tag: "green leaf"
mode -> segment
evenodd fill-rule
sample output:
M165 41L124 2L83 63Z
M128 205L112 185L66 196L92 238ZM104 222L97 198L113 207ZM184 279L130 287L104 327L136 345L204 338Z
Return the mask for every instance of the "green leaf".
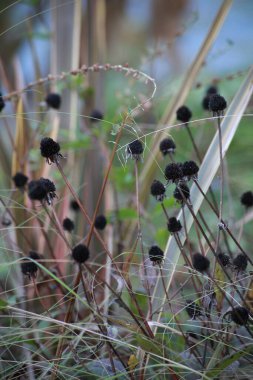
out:
M5 300L1 299L0 300L0 310L5 309L8 305L8 304Z

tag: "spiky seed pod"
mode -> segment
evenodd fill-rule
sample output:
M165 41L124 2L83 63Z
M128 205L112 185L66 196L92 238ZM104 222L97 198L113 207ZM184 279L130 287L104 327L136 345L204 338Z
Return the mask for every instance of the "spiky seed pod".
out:
M40 147L41 155L46 158L48 163L50 164L53 163L57 163L59 158L62 158L62 155L58 152L60 151L60 147L59 143L55 142L52 138L48 137L46 137L42 139L40 143Z
M164 200L165 196L165 192L166 190L164 185L158 180L154 180L151 185L150 190L151 195L155 197L157 201L163 202L162 201Z
M180 163L171 163L167 165L165 169L164 174L166 180L172 182L172 183L176 183L183 178L182 164Z
M185 200L189 199L190 197L190 190L188 186L186 184L180 183L175 189L173 193L174 198L179 202L179 203L184 204Z
M70 206L70 207L73 211L78 212L80 209L80 207L77 201L73 199L72 201L71 199Z
M22 262L21 263L21 270L23 274L29 277L29 279L34 278L36 277L38 269L38 267L35 263L27 259ZM36 252L32 251L29 252L29 257L33 259L34 260L38 260L40 259L40 255Z
M232 309L230 316L231 315L231 320L237 324L242 326L247 324L249 317L249 313L247 309L243 307L239 306Z
M168 225L167 223L168 231L172 234L177 233L181 231L182 227L181 222L174 217L170 217L172 218L169 218Z
M59 94L55 93L50 93L46 96L45 101L47 103L48 107L55 109L59 109L61 105L61 96Z
M90 117L90 121L93 122L97 122L103 120L103 116L104 117L102 112L96 109L95 109L91 112Z
M103 230L106 226L107 224L107 220L105 216L103 215L98 215L95 220L95 225L94 223L95 228L99 230Z
M127 158L129 158L129 157L136 160L139 160L144 150L142 142L139 140L135 140L133 141L127 145L126 150Z
M252 191L248 191L243 193L240 199L241 200L241 204L247 208L252 207L253 205L253 193Z
M154 264L156 264L160 265L163 259L164 255L164 253L162 249L156 245L154 245L150 247L149 252L149 257L150 261Z
M16 187L21 189L24 188L28 181L28 177L22 173L21 172L17 172L12 178L13 181Z
M199 253L195 253L193 256L192 263L194 269L200 272L204 272L208 270L210 265L210 262L208 258Z
M190 318L193 318L191 319L195 320L197 316L198 317L202 315L202 313L201 309L198 304L191 300L186 300L186 307L185 309Z
M56 196L56 192L55 194L56 189L54 184L51 180L43 178L38 179L40 180L34 180L28 183L28 195L31 200L37 200L41 202L46 201L50 206L52 202L52 201Z
M211 96L210 94L209 108L213 113L213 114L218 116L221 115L227 106L227 104L225 98L218 94L212 94Z
M75 261L80 264L86 262L89 258L90 255L89 250L87 246L83 244L77 244L72 250L72 256Z
M184 123L188 123L192 116L192 113L189 108L185 106L181 106L176 112L177 118L177 120L182 121Z
M193 161L185 161L182 166L183 175L185 178L186 176L188 180L192 178L197 178L197 176L199 169L198 165Z
M248 261L247 256L243 254L239 254L234 258L233 263L235 270L241 271L245 271L247 267Z
M230 257L227 255L223 253L219 253L217 257L218 259L219 264L224 267L228 267L226 266L230 265Z
M5 105L5 103L2 96L2 93L0 93L0 112L4 109Z
M74 230L75 226L74 222L69 218L65 218L62 223L63 228L65 231L72 232Z
M159 148L161 152L164 156L170 153L175 153L176 147L176 145L174 141L170 138L164 138L160 143Z
M206 91L206 95L210 95L217 94L218 92L218 90L216 86L210 86Z

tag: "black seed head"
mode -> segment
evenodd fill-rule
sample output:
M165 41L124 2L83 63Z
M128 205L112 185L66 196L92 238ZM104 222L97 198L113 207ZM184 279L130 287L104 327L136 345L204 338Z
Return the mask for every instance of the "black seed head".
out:
M192 264L194 269L200 272L204 272L208 270L210 265L210 262L208 258L199 253L195 253L193 256Z
M48 107L50 107L54 109L59 109L61 105L61 96L59 94L55 93L49 93L45 99L46 103L47 103Z
M156 180L154 180L151 185L150 190L151 195L155 197L157 201L163 201L165 197L165 191L166 191L165 187L160 181Z
M182 121L184 123L188 123L192 116L192 113L189 108L185 106L181 106L180 109L179 107L176 113L177 117L177 120Z
M207 89L206 94L207 95L211 95L219 93L218 92L218 90L216 86L211 86Z
M248 261L247 257L243 254L238 254L233 261L234 268L239 271L245 271L247 267Z
M161 248L155 245L153 246L151 246L149 250L149 257L150 261L154 263L155 264L161 264L161 263L163 259L164 253L161 249Z
M245 206L247 208L252 207L253 205L253 193L252 191L248 191L244 193L243 193L240 199L241 199L241 204Z
M83 244L79 244L73 248L72 252L72 256L74 260L78 263L82 263L86 262L89 258L90 252L89 254L89 250L87 246Z
M219 253L217 257L218 259L219 264L224 267L227 267L230 263L230 257L227 255L223 253Z
M0 93L0 113L2 111L5 106L5 103L2 96L2 93Z
M176 146L174 142L171 138L166 138L161 141L159 146L161 153L165 156L166 154L173 153L175 152Z
M21 262L21 270L23 274L28 276L30 278L28 279L34 278L36 277L38 269L38 266L33 262L27 259L26 260L24 259L25 260ZM36 252L32 251L29 252L29 257L33 259L34 260L38 260L40 259L40 255Z
M77 201L76 200L72 200L70 203L70 207L73 211L78 212L80 209L80 207Z
M60 145L51 138L50 137L46 137L42 139L40 143L40 147L41 155L46 158L47 158L48 163L52 163L57 162L58 158L63 156L59 153L60 149Z
M175 189L173 193L174 198L180 203L183 204L185 201L185 199L189 199L190 195L190 191L189 187L185 184L180 183Z
M28 177L22 173L21 172L17 172L12 178L14 183L17 188L24 188L24 187L26 184L28 180Z
M191 300L186 300L186 307L185 309L190 318L195 319L200 316L202 315L202 313L201 309L198 304Z
M139 160L144 150L142 142L139 140L135 140L127 145L126 152L127 152L127 156L132 158L133 159Z
M219 115L224 111L227 106L226 100L221 95L217 94L212 94L214 95L210 95L209 108L209 110L213 112L215 114Z
M189 180L191 177L195 177L196 179L199 169L198 165L193 161L185 161L182 166L183 176L187 177Z
M174 217L170 217L167 226L168 226L168 230L171 234L176 233L181 231L182 227L181 222Z
M103 119L103 113L100 111L96 109L95 109L91 112L90 117L90 121L93 122L97 122Z
M171 163L167 165L164 172L165 178L165 179L174 183L175 182L177 182L183 178L182 164L180 163Z
M55 192L56 190L54 183L48 179L42 178L38 179L40 180L34 180L28 183L28 195L31 200L37 200L42 202L45 201L50 205L52 201L56 196Z
M95 225L94 223L95 228L99 230L103 230L106 227L107 221L106 217L103 215L98 215L95 220Z
M249 317L249 313L247 309L243 307L239 306L234 308L233 309L231 312L231 317L232 321L236 323L237 324L242 326L247 324Z
M69 218L65 218L62 223L62 225L65 231L72 232L74 230L75 226L74 222Z

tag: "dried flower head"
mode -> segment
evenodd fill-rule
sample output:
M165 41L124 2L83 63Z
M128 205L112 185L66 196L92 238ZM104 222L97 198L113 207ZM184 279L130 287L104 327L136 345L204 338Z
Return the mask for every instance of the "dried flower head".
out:
M80 264L86 262L89 258L90 255L89 250L87 246L83 244L77 244L72 250L72 256L75 261Z
M177 118L177 120L182 121L184 123L188 123L192 116L192 113L189 108L185 106L181 106L176 112Z
M164 253L162 249L156 245L154 245L150 247L149 252L149 257L150 261L154 264L160 265L163 259L164 255Z
M69 218L65 218L62 223L63 228L65 231L72 232L74 230L75 226L74 222Z
M55 194L56 189L54 184L51 180L43 178L38 179L40 180L34 180L28 183L28 195L31 200L37 200L43 203L45 200L50 206L52 202L52 201L56 196L56 192Z
M177 233L181 231L182 227L181 222L174 217L170 217L172 218L169 218L168 225L167 223L168 231L172 234Z
M243 193L240 199L241 200L241 204L247 208L252 207L253 205L253 193L252 191L248 191Z
M151 185L150 190L151 195L155 197L157 201L163 202L162 201L164 200L165 196L165 192L166 190L164 185L158 180L154 180Z
M2 93L0 93L0 112L4 109L5 105L5 103L2 96Z
M239 254L234 258L233 263L235 270L241 271L245 271L247 267L248 261L247 256L243 254Z
M193 161L185 161L182 166L183 176L187 178L189 181L192 178L197 178L197 176L199 169L198 165Z
M28 177L22 173L21 172L17 172L12 178L12 179L14 183L17 188L23 189L27 183L28 179Z
M98 215L95 220L95 225L94 223L95 228L99 230L103 230L106 226L107 224L107 220L105 216L103 215Z
M237 324L242 326L247 324L249 317L249 313L247 309L243 307L239 306L234 308L233 309L230 314L232 321L236 323Z
M230 257L227 255L223 253L219 253L217 256L218 261L221 266L226 267L229 265L230 265Z
M166 180L173 183L177 183L179 181L183 178L182 164L180 163L171 163L167 165L165 169L164 174Z
M48 107L50 107L54 109L59 109L61 105L61 96L59 94L55 93L50 93L46 96L45 101L47 103Z
M183 183L179 183L181 184L178 184L173 193L174 198L180 203L183 204L186 202L184 201L190 198L190 191L189 187L185 184Z
M206 95L210 95L217 94L218 92L218 88L215 86L210 86L206 91Z
M186 300L186 307L185 309L190 318L192 318L194 320L198 317L202 315L202 311L199 305L197 303L192 300Z
M23 274L29 277L29 279L34 278L36 277L38 269L38 266L33 262L27 259L23 259L25 260L21 262L21 270ZM38 260L40 259L40 255L36 252L32 251L30 251L28 257L33 259L34 260Z
M223 112L227 106L227 104L225 98L218 94L212 94L211 96L210 94L209 109L209 110L213 112L213 114L219 116L223 114Z
M164 156L170 153L175 153L176 147L175 143L172 138L168 138L170 137L163 139L160 143L159 147L161 152Z
M54 163L58 163L58 159L64 157L58 152L60 151L60 147L59 143L55 142L52 138L48 137L46 137L42 139L40 143L40 147L41 155L47 159L48 164Z
M80 207L78 203L74 198L72 201L71 199L70 206L70 207L73 211L78 212L80 209Z
M204 272L208 270L210 265L210 262L208 258L199 253L195 253L193 256L192 263L194 269L200 272Z
M103 120L103 116L104 117L102 112L96 109L95 109L91 112L90 117L90 121L93 122L97 122Z
M126 150L127 158L131 157L129 158L133 159L138 160L141 158L141 154L142 155L144 150L142 142L139 140L135 140L133 141L127 145Z

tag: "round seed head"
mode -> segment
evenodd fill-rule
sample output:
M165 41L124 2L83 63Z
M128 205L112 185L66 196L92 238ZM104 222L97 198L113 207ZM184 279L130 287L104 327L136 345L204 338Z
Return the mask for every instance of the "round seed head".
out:
M182 164L180 163L171 163L167 165L164 172L165 178L167 180L173 182L173 183L178 181L183 178Z
M185 106L181 106L180 109L179 107L176 113L177 117L177 120L182 121L184 123L188 123L192 116L192 113L189 108Z
M91 112L90 117L90 121L93 122L97 122L103 119L103 113L100 111L96 109L95 109Z
M5 106L5 103L2 96L2 93L0 93L0 113L2 111Z
M155 264L159 264L161 263L163 259L164 253L161 249L161 248L155 245L153 246L151 246L149 250L149 257L150 261L154 263Z
M230 257L227 255L223 253L219 253L217 257L218 259L219 264L224 267L227 267L230 263Z
M55 142L52 138L48 137L46 137L42 139L40 143L40 147L41 155L47 159L49 163L54 162L56 162L59 155L60 155L59 150L60 152L60 147L59 143Z
M210 95L209 107L210 111L211 111L215 114L219 114L224 111L227 106L227 104L225 98L218 94L214 94Z
M165 197L165 192L166 190L164 185L158 180L154 180L151 185L150 190L151 195L155 197L157 201L163 201L163 200Z
M55 93L49 93L45 99L46 103L47 103L48 107L50 107L54 109L59 109L61 105L61 96L59 94Z
M72 256L75 261L80 264L86 262L89 258L89 254L90 256L89 250L87 246L83 244L79 244L73 248L72 252Z
M139 140L135 140L133 141L127 145L126 152L127 152L127 156L131 157L133 159L139 160L144 150L142 142Z
M21 269L22 273L30 278L35 278L37 274L38 268L38 266L33 262L27 259L26 260L24 259L25 260L21 262ZM34 260L38 260L40 259L40 255L36 252L32 251L29 252L29 257L33 259Z
M192 177L196 177L198 173L199 169L198 165L193 161L185 161L182 166L183 176L188 177L189 180Z
M22 173L21 172L17 172L12 178L12 179L14 183L17 188L24 188L24 187L26 184L28 180L28 177Z
M247 257L245 256L247 255L242 254L238 254L233 261L234 268L239 271L245 271L247 267L248 261Z
M161 141L159 146L161 153L165 156L166 154L173 153L175 152L176 146L174 142L171 138L166 138Z
M62 223L63 227L64 230L70 232L72 232L74 230L75 226L74 222L69 218L65 218Z
M218 92L218 90L216 86L211 86L207 89L206 94L207 95L211 95L219 93Z
M236 323L237 324L242 326L247 324L249 317L249 313L247 309L243 307L239 306L234 308L233 309L231 312L231 317L232 321Z
M190 191L189 187L185 184L180 183L175 189L173 193L174 198L180 203L182 204L186 201L185 200L189 199L190 195Z
M204 272L208 270L210 265L210 262L208 258L199 253L195 253L193 256L192 264L194 269L200 272Z
M31 200L35 200L42 201L46 198L47 194L46 188L40 180L33 180L29 182L28 187L28 195Z
M73 211L78 212L80 209L80 207L77 201L73 199L72 201L71 199L70 206L70 207Z
M185 309L190 318L194 319L195 321L196 317L203 315L201 309L198 304L191 300L186 300L186 307Z
M95 220L95 225L94 223L95 228L99 230L103 230L106 227L107 221L106 217L103 215L98 215Z
M167 226L168 226L168 230L171 234L176 233L181 231L182 227L181 222L174 217L170 217Z
M243 193L241 197L241 204L247 208L252 207L253 205L253 193L252 191L248 191L244 193Z

